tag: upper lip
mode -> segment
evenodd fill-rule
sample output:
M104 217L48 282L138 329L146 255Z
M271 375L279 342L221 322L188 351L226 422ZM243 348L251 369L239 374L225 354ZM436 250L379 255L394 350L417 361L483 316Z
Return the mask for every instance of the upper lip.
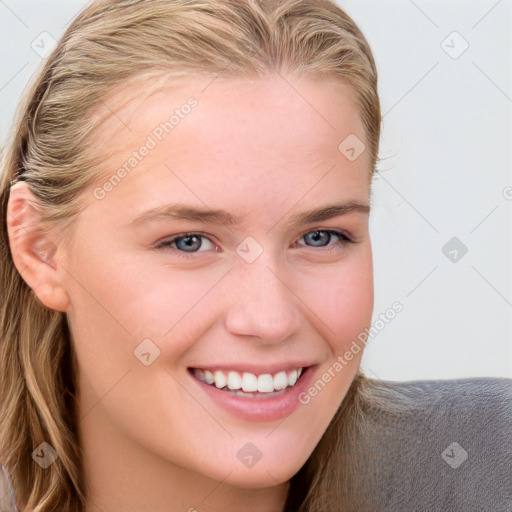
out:
M300 368L306 368L310 366L314 366L315 363L299 361L300 362L292 362L276 363L264 365L258 364L246 364L234 363L230 364L222 363L220 364L210 363L206 365L198 365L189 367L190 369L194 368L195 369L214 371L219 370L224 372L231 371L236 371L240 373L249 372L257 375L266 374L274 374L284 370L285 371L289 371Z

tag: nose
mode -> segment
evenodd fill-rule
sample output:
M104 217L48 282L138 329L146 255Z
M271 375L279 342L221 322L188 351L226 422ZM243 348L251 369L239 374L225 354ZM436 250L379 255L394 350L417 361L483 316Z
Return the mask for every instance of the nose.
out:
M234 335L258 337L261 344L275 344L283 342L299 330L301 323L301 317L298 305L300 300L293 291L291 283L286 282L282 270L280 271L270 258L266 258L262 255L255 262L249 263L241 261L231 273L231 277L235 292L231 294L232 301L226 315L225 323L228 331Z

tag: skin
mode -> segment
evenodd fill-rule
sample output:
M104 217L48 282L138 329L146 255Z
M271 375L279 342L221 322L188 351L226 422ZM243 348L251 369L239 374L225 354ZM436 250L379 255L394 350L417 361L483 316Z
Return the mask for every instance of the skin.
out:
M131 102L100 125L90 147L105 154L104 173L94 184L101 187L167 116L194 94L199 104L103 200L95 199L92 188L83 195L85 207L62 242L57 242L58 228L42 237L37 211L30 206L31 194L23 182L13 187L9 204L9 232L15 264L44 305L66 313L78 359L80 438L85 457L85 474L89 489L87 512L108 511L282 511L290 479L308 459L341 402L359 366L363 349L306 405L301 405L282 421L248 422L232 415L214 403L191 382L188 367L208 367L212 362L273 364L298 359L316 363L315 382L371 322L373 307L372 255L367 213L357 212L291 228L285 223L292 214L347 200L368 205L370 192L368 151L351 163L337 147L352 132L364 140L363 126L350 88L341 82L274 75L265 79L249 80L193 78L140 102ZM192 205L225 210L244 219L238 226L168 219L133 227L129 223L147 209L178 201ZM155 243L186 232L203 233L202 244L194 253L174 245L157 249ZM142 365L133 352L146 337L160 348L160 356L149 366ZM235 249L249 235L263 248L263 253L249 265ZM236 459L238 450L251 441L263 456L251 469ZM350 244L332 234L316 242L310 238L320 229L342 230L357 242ZM40 257L49 238L47 257ZM127 91L119 90L115 98L122 99Z

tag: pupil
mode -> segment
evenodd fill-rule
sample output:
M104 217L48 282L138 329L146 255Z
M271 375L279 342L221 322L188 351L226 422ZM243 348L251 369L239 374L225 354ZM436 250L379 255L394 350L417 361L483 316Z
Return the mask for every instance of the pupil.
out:
M312 238L314 242L321 241L322 235L324 239L324 241L328 241L329 236L330 236L327 232L323 231L316 231L309 237Z
M191 248L198 249L200 244L200 242L198 245L199 238L195 235L191 236L187 236L177 240L177 245L186 240L190 241L194 239L194 241L185 243L183 248ZM193 247L194 243L195 240L195 245L198 247Z

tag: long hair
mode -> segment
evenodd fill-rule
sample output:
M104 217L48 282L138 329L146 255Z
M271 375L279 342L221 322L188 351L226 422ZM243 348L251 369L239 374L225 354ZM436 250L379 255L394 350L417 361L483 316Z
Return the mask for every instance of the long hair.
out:
M76 378L77 364L65 314L45 307L25 282L13 263L6 227L7 205L11 186L18 181L27 181L45 221L62 227L64 233L79 213L81 194L92 184L101 162L87 141L103 118L98 113L107 98L125 85L143 83L150 91L155 79L198 75L263 78L274 72L288 71L299 76L338 79L351 87L365 131L365 139L371 162L368 172L370 180L376 170L381 124L376 65L366 39L351 18L331 0L94 0L77 16L36 75L19 104L12 130L1 155L0 213L2 225L0 243L0 282L2 297L0 317L0 459L12 476L17 497L26 504L25 512L83 511L86 497L82 466L82 455L77 436L76 399L78 392ZM287 510L310 512L349 510L351 473L355 468L346 452L353 442L355 430L361 427L361 418L373 384L359 370L329 427L306 464L291 481ZM43 470L31 457L35 449L46 440L59 455L51 466Z

